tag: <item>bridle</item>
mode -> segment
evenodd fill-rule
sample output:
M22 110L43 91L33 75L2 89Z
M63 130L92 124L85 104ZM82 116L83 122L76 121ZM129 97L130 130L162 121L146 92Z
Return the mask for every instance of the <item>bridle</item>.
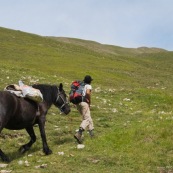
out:
M61 110L62 113L63 111L63 107L68 104L70 104L66 101L65 101L61 95L60 90L59 92L59 88L58 87L58 92L56 100L56 104L60 98L61 100L62 98L63 104L60 106L57 107Z

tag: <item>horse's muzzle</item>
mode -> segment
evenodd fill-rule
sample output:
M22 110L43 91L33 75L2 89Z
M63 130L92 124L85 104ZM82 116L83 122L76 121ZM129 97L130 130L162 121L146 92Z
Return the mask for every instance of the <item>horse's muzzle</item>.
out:
M69 114L71 110L70 107L66 106L68 107L63 107L65 108L61 109L61 114L69 115L67 114Z
M67 110L63 112L67 115L70 113L71 109L70 108Z

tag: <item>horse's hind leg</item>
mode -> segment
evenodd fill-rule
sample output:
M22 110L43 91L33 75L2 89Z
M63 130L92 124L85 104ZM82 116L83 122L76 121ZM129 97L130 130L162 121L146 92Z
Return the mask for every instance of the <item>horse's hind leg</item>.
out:
M0 148L0 155L1 159L5 162L10 162L10 160ZM1 121L0 124L1 128L0 126L0 133L2 130Z
M0 148L0 156L4 162L10 162L10 160L4 153ZM2 128L0 128L0 133L2 130Z
M36 140L36 136L33 128L31 125L31 127L27 127L26 130L30 136L31 138L31 140L26 144L20 147L19 151L22 153L24 153L29 150L32 145Z

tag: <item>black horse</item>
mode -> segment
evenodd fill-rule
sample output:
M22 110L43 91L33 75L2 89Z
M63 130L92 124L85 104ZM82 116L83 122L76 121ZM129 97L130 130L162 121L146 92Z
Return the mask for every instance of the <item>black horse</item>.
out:
M30 149L32 145L36 140L36 136L33 127L34 124L38 124L41 135L43 146L43 152L47 155L52 153L48 146L46 138L45 130L44 126L45 126L46 115L48 111L48 110L51 106L53 104L60 109L63 113L68 114L70 111L70 106L67 100L65 92L63 89L63 85L61 83L58 87L55 85L46 85L40 84L36 85L33 85L33 87L40 90L43 96L43 102L42 102L38 104L36 102L26 99L27 98L18 97L11 93L7 91L0 91L0 133L4 127L11 130L15 130L26 129L26 130L30 137L30 141L26 144L20 147L19 152L23 153ZM1 157L3 161L9 162L10 160L9 159L1 149L0 150L0 157Z

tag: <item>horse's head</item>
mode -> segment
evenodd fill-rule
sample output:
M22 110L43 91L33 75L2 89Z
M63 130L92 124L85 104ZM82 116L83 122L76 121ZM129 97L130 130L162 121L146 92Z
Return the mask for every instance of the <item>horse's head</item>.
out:
M63 91L63 86L61 82L58 88L58 91L56 100L54 104L56 106L61 110L61 112L65 113L67 115L70 111L70 104L68 103L66 95L64 89Z

